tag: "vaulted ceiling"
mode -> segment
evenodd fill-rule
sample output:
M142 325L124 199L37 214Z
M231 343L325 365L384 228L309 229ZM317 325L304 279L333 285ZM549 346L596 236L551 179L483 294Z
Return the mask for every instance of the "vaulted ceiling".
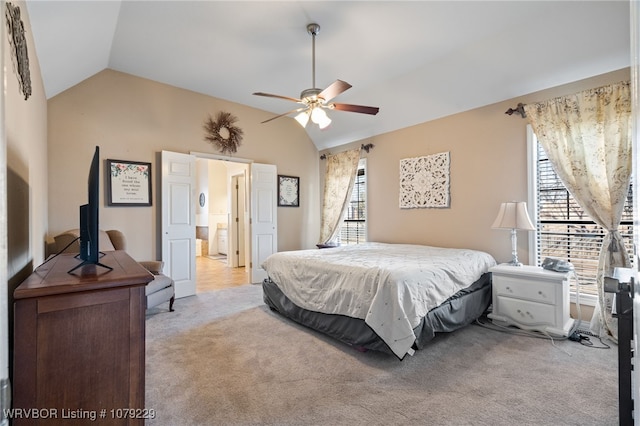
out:
M629 1L306 1L87 1L27 0L27 7L48 99L107 68L265 110L264 120L297 107L294 102L251 95L260 91L298 98L303 90L312 87L311 38L305 27L313 21L322 26L316 40L316 86L323 88L340 78L354 86L334 99L338 102L381 107L376 116L340 111L328 111L333 122L325 131L309 124L306 131L319 149L324 149L629 66L630 62Z

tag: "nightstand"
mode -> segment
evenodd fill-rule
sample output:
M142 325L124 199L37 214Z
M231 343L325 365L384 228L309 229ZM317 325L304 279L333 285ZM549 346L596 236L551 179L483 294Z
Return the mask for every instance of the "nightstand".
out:
M492 278L492 296L493 308L488 317L498 324L513 325L522 329L539 331L556 336L567 336L574 323L569 314L569 281L570 273L563 273L546 270L540 267L523 265L518 267L506 264L502 264L491 268Z

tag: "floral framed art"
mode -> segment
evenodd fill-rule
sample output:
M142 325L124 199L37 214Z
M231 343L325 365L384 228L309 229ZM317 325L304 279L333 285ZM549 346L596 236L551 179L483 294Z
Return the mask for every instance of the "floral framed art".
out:
M143 162L107 159L107 164L108 178L106 184L108 199L107 201L109 206L152 206L151 163Z
M278 206L287 207L299 207L299 177L280 175L278 175Z

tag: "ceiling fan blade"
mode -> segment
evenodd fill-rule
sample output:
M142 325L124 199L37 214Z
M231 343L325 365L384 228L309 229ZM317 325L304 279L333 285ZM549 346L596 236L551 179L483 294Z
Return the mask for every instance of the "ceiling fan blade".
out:
M291 97L280 95L271 94L262 92L256 92L252 95L277 98L291 101L299 103L303 102L299 99Z
M288 115L292 113L299 112L303 111L307 109L307 107L301 107L284 113L273 117L262 122L260 123L262 124L266 123L281 117Z
M318 94L318 97L323 98L327 102L328 102L335 97L340 94L352 87L350 84L341 80L336 80L336 81L322 91L322 92Z
M364 106L358 105L347 104L339 103L330 103L330 108L338 110L345 111L361 113L375 115L379 112L379 107Z

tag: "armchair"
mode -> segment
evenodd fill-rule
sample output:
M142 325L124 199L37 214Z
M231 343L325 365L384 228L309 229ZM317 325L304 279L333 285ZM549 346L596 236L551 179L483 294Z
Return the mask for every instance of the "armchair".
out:
M168 301L169 303L169 311L174 311L173 306L175 299L175 292L174 283L172 279L162 273L163 261L142 261L137 263L139 263L154 275L154 279L146 285L145 291L146 299L146 308L149 309ZM79 237L79 229L73 229L65 232L54 237L55 241L50 250L58 254L62 249L66 253L79 253L79 241L72 242ZM123 233L118 230L101 231L99 238L99 251L126 250L126 240Z

